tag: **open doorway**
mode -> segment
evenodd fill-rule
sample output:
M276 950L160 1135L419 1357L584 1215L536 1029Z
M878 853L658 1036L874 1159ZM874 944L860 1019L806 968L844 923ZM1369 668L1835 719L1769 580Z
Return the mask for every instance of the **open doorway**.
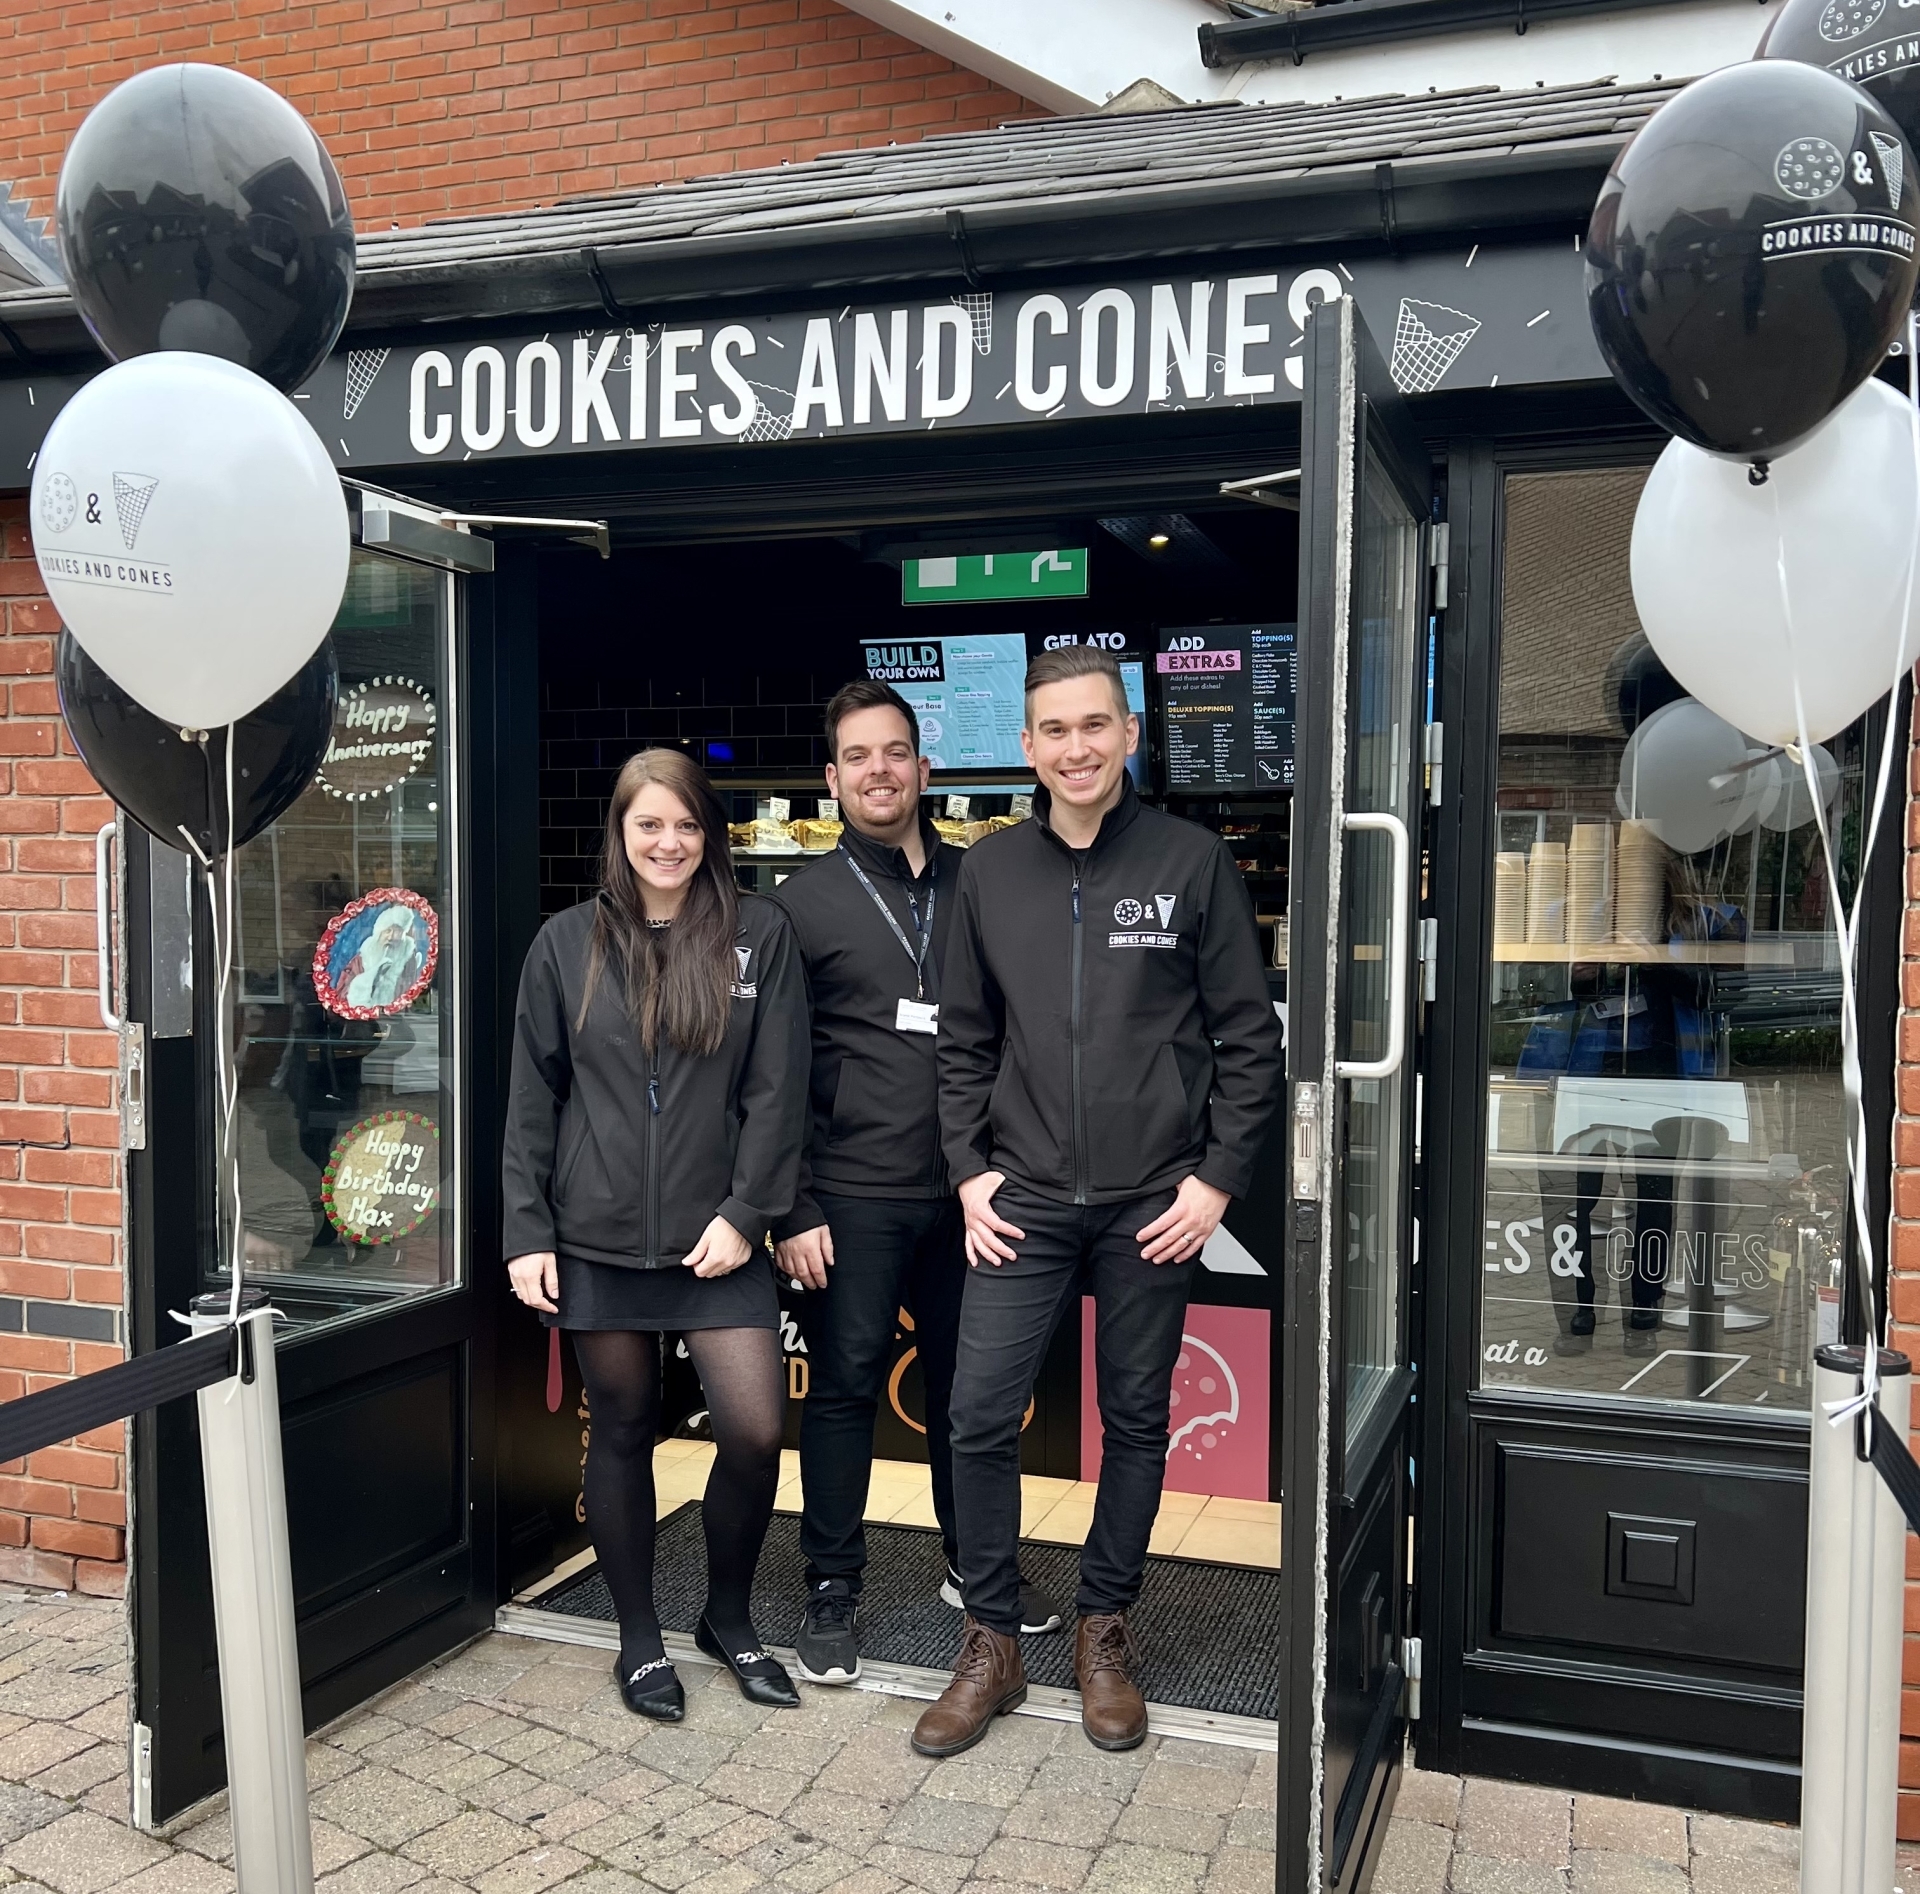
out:
M541 916L590 897L614 774L637 749L671 744L703 764L727 802L740 885L765 894L837 843L840 811L826 798L823 709L836 688L865 674L889 678L916 704L933 770L929 806L943 837L965 848L1029 812L1034 779L1019 755L1020 679L1028 656L1061 643L1096 641L1116 653L1143 731L1134 779L1143 798L1226 837L1253 901L1272 1000L1286 1016L1299 534L1293 511L1232 500L1202 508L931 525L827 537L619 549L607 563L565 549L542 556L539 586ZM1281 1714L1279 1295L1288 1230L1284 1143L1278 1112L1266 1163L1199 1261L1175 1389L1174 1434L1138 1622L1149 1702L1254 1740ZM906 1687L949 1664L960 1639L932 1509L915 1335L903 1310L874 1438L863 1640L871 1674ZM1086 1311L1076 1304L1055 1332L1023 1435L1022 1567L1056 1597L1071 1600L1101 1454ZM570 1619L581 1632L612 1615L580 1518L578 1464L592 1421L564 1346L547 1406L570 1451L551 1455L545 1542L522 1531L515 1606ZM668 1629L690 1629L704 1579L697 1509L710 1458L698 1381L671 1339L665 1439L655 1460L660 1528L656 1589ZM756 1592L756 1620L774 1643L788 1643L802 1602L797 1431L812 1374L797 1291L782 1293L789 1417L776 1517ZM1071 1632L1025 1641L1039 1706L1071 1685ZM547 1336L530 1324L510 1348L546 1348Z

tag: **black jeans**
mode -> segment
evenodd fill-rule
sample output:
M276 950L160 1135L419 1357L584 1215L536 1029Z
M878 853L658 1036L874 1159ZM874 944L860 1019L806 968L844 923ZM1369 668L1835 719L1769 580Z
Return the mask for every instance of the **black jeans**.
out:
M965 1262L958 1199L860 1199L817 1192L816 1199L832 1235L835 1257L826 1290L808 1290L798 1300L798 1321L808 1350L809 1386L802 1413L799 1449L804 1500L800 1539L810 1587L821 1578L843 1578L859 1590L867 1558L863 1516L869 1488L876 1417L902 1306L910 1314L922 1381L933 1501L950 1562L955 1544L949 1409Z
M1019 1629L1020 1432L1022 1420L1054 1328L1087 1282L1096 1300L1096 1364L1104 1449L1091 1530L1082 1552L1077 1608L1083 1614L1124 1610L1136 1602L1162 1490L1169 1439L1170 1392L1195 1265L1144 1262L1136 1233L1171 1206L1171 1190L1113 1205L1079 1207L1045 1200L1009 1181L995 1194L994 1210L1025 1233L1013 1263L969 1269L961 1318L963 1346L954 1387L952 1447L964 1601L971 1615L994 1631L1015 1635Z

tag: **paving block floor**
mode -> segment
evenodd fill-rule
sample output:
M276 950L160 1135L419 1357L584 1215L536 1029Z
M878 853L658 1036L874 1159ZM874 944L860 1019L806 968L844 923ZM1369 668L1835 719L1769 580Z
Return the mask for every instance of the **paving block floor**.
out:
M799 1712L758 1711L718 1671L686 1665L690 1716L680 1727L646 1725L623 1710L600 1651L491 1634L321 1733L308 1745L315 1859L320 1894L894 1894L1271 1894L1276 1767L1273 1755L1160 1737L1121 1757L1093 1750L1076 1725L1010 1717L968 1755L935 1764L913 1756L905 1740L919 1705L864 1692L810 1689ZM118 1603L0 1587L0 1886L36 1894L232 1894L231 1833L219 1799L152 1837L127 1825L126 1625ZM1409 1770L1373 1888L1386 1894L1798 1894L1797 1834L1790 1828ZM1901 1862L1903 1887L1920 1894L1920 1853Z

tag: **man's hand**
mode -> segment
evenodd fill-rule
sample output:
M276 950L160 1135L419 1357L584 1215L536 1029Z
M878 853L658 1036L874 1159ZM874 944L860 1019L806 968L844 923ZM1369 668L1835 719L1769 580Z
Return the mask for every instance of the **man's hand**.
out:
M683 1266L691 1268L696 1276L705 1279L719 1277L738 1269L748 1261L754 1251L751 1243L722 1216L716 1215L706 1227L696 1245L683 1259Z
M835 1262L833 1243L829 1227L825 1223L775 1244L773 1253L776 1267L800 1286L809 1289L826 1289L828 1282L828 1271Z
M508 1262L508 1271L514 1294L526 1305L546 1312L557 1313L558 1284L556 1255L552 1251L525 1254Z
M997 1267L1005 1262L1017 1260L1015 1252L1002 1238L1024 1241L1024 1231L1001 1219L992 1209L992 1199L1005 1180L1004 1174L990 1170L968 1179L957 1188L964 1215L966 1253L971 1265L977 1267L983 1260Z
M1179 1185L1173 1206L1137 1233L1143 1259L1152 1263L1187 1262L1197 1255L1219 1224L1231 1200L1228 1194L1200 1180L1196 1175L1188 1175Z

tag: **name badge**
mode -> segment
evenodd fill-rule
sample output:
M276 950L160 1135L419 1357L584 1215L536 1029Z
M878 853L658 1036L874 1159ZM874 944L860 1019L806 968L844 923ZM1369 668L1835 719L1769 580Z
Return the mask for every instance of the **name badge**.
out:
M901 998L897 1004L896 1031L935 1034L938 1028L938 1003Z

